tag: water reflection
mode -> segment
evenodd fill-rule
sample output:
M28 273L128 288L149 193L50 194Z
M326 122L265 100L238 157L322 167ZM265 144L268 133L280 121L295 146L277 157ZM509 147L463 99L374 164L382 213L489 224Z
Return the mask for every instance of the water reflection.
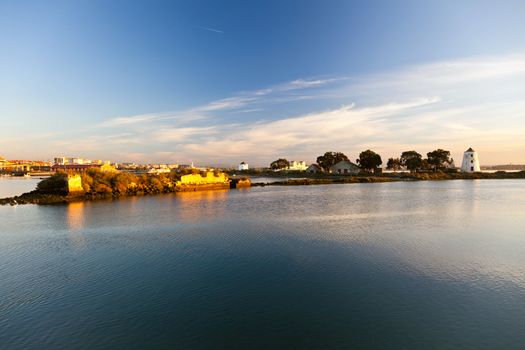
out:
M73 348L77 349L150 348L299 348L419 349L434 348L461 349L521 349L525 339L522 328L525 323L525 201L524 181L463 181L254 188L248 191L189 192L170 195L128 198L116 201L73 203L68 206L27 206L0 208L0 296L0 344L19 348Z
M221 217L224 215L226 208L226 203L228 199L229 190L217 190L215 191L205 191L183 192L177 194L175 198L175 214L178 219L184 222L197 222L205 220L210 220Z
M85 210L86 202L73 202L65 207L66 219L67 224L69 229L67 235L69 241L72 246L78 249L83 248L86 244L86 237L82 231L84 228L86 219L85 214Z
M82 229L84 226L84 222L85 218L84 216L85 202L73 202L66 206L66 217L68 226L70 230L76 231Z

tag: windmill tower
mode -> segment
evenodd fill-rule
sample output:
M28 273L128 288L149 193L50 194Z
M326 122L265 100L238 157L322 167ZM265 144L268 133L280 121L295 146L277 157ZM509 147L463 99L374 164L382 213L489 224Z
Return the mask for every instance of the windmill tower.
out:
M480 166L477 152L475 151L471 148L470 148L464 152L462 164L461 169L462 172L479 172L480 170Z

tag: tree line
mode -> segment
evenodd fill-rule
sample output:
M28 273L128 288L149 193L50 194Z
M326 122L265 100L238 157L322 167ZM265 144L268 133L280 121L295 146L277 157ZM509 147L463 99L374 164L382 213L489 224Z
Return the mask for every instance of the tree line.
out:
M442 149L438 149L427 153L427 158L424 159L421 154L413 150L402 152L399 158L389 158L387 162L387 169L395 171L399 170L404 167L411 172L422 171L427 171L431 170L435 171L443 169L448 167L454 163L453 159L450 156L450 152Z
M438 149L427 153L427 158L424 159L421 154L413 150L404 152L397 158L389 158L386 165L387 170L398 171L404 167L411 172L432 170L435 171L445 168L453 164L453 159L450 158L450 152L442 149ZM355 161L362 170L369 172L373 172L383 164L381 156L369 149L361 152ZM349 161L349 159L344 153L340 152L329 151L316 158L316 162L323 170L327 172L337 163L344 160ZM280 170L287 169L291 163L286 159L280 158L270 163L270 169L275 170Z

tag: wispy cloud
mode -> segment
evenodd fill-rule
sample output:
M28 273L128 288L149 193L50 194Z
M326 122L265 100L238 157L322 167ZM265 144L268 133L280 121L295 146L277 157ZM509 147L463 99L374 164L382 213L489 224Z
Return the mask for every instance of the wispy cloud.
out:
M437 147L450 149L457 160L465 148L472 146L478 149L485 163L525 162L525 101L522 96L525 89L525 55L510 56L471 58L406 67L395 71L348 78L342 77L299 79L251 91L245 91L184 110L113 118L99 125L100 135L79 137L85 150L105 152L109 149L120 157L129 153L129 159L136 161L139 154L144 154L144 160L154 157L166 157L159 160L184 162L189 159L208 164L233 164L241 160L262 166L277 157L297 158L312 161L322 152L330 150L342 151L355 158L362 149L371 148L381 153L384 158L398 155L402 150L415 149L423 154ZM120 130L108 136L107 130ZM71 143L62 147L75 147L75 143Z
M205 154L212 158L224 159L224 155L235 157L244 156L252 159L257 158L267 161L277 156L301 155L310 159L322 150L340 150L352 148L364 144L379 131L390 137L394 131L389 129L382 119L386 117L393 116L412 110L427 107L440 101L436 97L411 101L404 103L391 103L384 105L362 108L357 108L353 105L345 106L332 110L291 117L269 122L261 122L254 124L237 125L236 130L215 130L213 135L209 134L195 142L190 142L181 146L185 153L194 155ZM229 151L223 154L223 150Z
M224 34L224 31L217 29L209 27L201 26L199 26L199 28L204 30L216 33L223 34Z
M233 113L247 113L260 112L264 110L265 109L259 108L253 108L249 109L241 109Z
M191 138L199 138L203 136L209 137L212 135L216 134L217 126L209 126L207 127L172 127L154 131L150 133L152 141L157 142L176 142L185 141Z
M226 110L236 109L247 105L257 100L255 97L245 96L246 97L239 96L231 97L222 99L215 101L203 106L194 108L193 111L204 112L208 112Z
M302 89L321 86L344 79L345 78L333 78L331 79L320 79L310 80L298 79L290 82L286 84L279 85L276 89L283 91Z
M253 91L247 91L241 92L233 96L223 98L198 106L178 111L145 114L132 116L123 116L110 119L96 125L97 128L111 128L134 125L155 123L161 121L170 120L178 122L192 122L215 117L214 113L233 111L235 113L250 113L263 110L262 105L269 103L281 103L285 101L296 101L308 99L313 99L323 96L314 94L309 96L303 95L294 95L293 91L318 88L343 79L344 78L332 78L328 79L300 79Z
M154 120L159 118L159 116L154 114L145 114L147 115L142 115L123 117L119 117L108 120L97 125L97 127L118 127L123 126L140 123Z

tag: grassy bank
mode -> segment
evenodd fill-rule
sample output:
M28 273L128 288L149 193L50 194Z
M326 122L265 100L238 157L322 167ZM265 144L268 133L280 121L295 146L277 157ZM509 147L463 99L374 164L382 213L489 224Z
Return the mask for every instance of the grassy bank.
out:
M289 179L281 181L277 181L268 183L252 183L252 186L288 186L309 185L332 184L357 183L375 183L399 181L428 181L451 180L465 180L488 179L525 179L525 171L515 172L476 173L442 172L412 173L405 172L399 173L367 174L362 174L355 176L343 176L328 174L302 174L302 178L298 179ZM274 178L278 177L287 178L291 176L288 174L282 174L279 176L273 175Z
M152 195L178 192L175 183L181 175L139 176L119 173L113 174L87 173L83 175L82 182L86 192L67 194L67 176L58 174L53 177L42 181L36 190L22 195L9 198L0 199L0 205L33 204L55 204L102 199L120 198L126 196ZM378 183L398 181L429 181L452 180L501 179L525 179L525 171L515 172L507 172L502 171L493 173L428 172L422 173L405 173L362 174L355 176L341 176L329 174L309 174L293 172L299 179L288 179L292 175L288 172L272 172L274 178L287 178L287 180L264 183L252 183L252 186L295 186L358 183ZM251 176L262 176L258 173Z
M277 181L269 183L252 183L252 187L255 186L266 186L270 185L285 186L318 185L329 184L361 183L373 183L382 182L403 181L399 178L389 177L378 177L356 176L352 176L350 177L325 177L323 178L319 177L313 178L291 179L284 181Z
M457 180L462 179L466 180L483 179L525 179L525 171L513 172L498 171L493 173L485 173L481 172L473 173L449 172L436 172L414 173L403 173L401 176L404 178L418 180Z

